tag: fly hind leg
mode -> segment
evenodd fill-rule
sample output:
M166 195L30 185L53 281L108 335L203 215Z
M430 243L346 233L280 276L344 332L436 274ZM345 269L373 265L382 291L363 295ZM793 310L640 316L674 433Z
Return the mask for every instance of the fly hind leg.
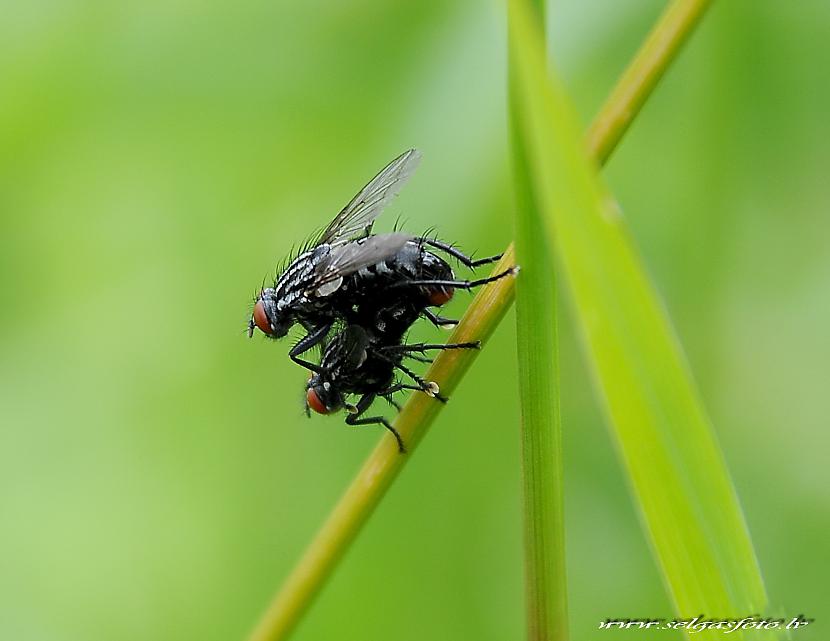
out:
M477 349L481 349L481 341L473 341L471 342L439 344L418 343L395 345L384 347L384 351L403 353L409 357L415 359L411 352L424 353L429 350Z
M476 287L490 283L511 275L515 275L518 271L515 266L496 275L471 281L467 280L441 280L443 279L402 280L390 286L392 287L405 287L409 286L430 287L442 287L447 288L471 290Z
M402 364L400 363L394 363L394 367L405 373L410 378L417 383L419 390L441 402L446 403L448 399L440 394L440 388L436 383L426 381L417 374Z
M425 391L419 386L412 385L401 383L397 383L377 393L385 398L397 392L406 390L419 391Z
M440 394L440 389L437 383L424 380L416 373L404 365L400 361L401 357L393 352L401 352L395 348L404 348L407 346L388 346L384 348L373 350L375 355L391 364L394 368L399 370L405 374L418 385L417 387L401 384L394 386L395 390L404 389L413 389L424 392L429 396L445 404L448 399ZM388 353L392 350L393 354Z
M438 315L428 309L424 309L421 313L437 327L446 327L453 326L457 325L459 321L452 319L446 318Z
M406 357L418 362L430 364L434 362L434 359L416 355L411 353L406 353Z
M386 393L382 392L377 395L382 397L389 404L395 408L399 413L403 407L392 397L392 392Z

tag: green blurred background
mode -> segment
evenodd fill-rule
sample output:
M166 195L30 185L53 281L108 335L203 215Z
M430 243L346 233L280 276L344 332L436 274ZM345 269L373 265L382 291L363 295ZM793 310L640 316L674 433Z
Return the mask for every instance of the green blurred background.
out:
M454 2L61 2L3 3L0 40L0 638L14 641L240 639L246 634L377 438L379 430L347 428L339 417L306 419L301 410L305 373L286 359L288 345L242 335L254 291L293 245L327 222L372 174L408 146L423 150L422 168L376 228L388 231L399 214L416 233L434 224L441 236L481 255L500 251L512 236L506 125L504 15L500 2ZM770 614L817 617L797 638L826 638L830 515L827 403L830 311L830 223L828 219L830 6L822 0L781 3L734 0L716 5L609 164L607 174L678 329L734 476L771 596ZM298 630L295 639L498 640L523 636L518 410L513 317L509 315ZM570 602L574 639L607 638L595 628L606 618L672 616L576 344L564 297L562 350ZM553 1L550 18L552 49L587 124L662 6L657 0ZM459 315L468 297L459 294L449 310ZM446 337L421 327L416 336Z

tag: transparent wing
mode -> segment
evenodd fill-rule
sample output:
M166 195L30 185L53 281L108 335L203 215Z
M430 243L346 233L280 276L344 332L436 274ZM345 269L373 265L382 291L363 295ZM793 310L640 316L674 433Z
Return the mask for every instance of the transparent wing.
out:
M392 256L400 250L408 241L413 240L413 236L401 233L389 233L369 237L362 241L343 244L335 247L316 267L312 289L318 289L323 285L336 281L352 274L364 267L378 263Z
M396 196L418 166L421 156L417 150L410 149L392 161L361 190L332 221L322 234L317 244L327 243L332 244L360 236L367 236L375 219L392 199Z

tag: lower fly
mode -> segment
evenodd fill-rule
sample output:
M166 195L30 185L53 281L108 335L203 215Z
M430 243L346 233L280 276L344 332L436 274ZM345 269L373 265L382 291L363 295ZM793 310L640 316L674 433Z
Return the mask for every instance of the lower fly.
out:
M441 395L439 386L434 382L425 380L403 363L403 359L426 360L421 355L434 350L463 349L480 349L480 341L449 344L416 343L412 344L385 344L358 325L349 325L335 335L324 349L318 372L313 372L306 387L306 408L321 414L330 414L345 408L347 414L345 421L348 425L382 424L395 438L401 453L406 451L403 439L393 425L383 416L364 416L376 398L383 398L397 408L401 408L393 398L393 394L408 390L421 392L441 402L446 402L447 398ZM359 397L354 404L348 403L348 398L353 395ZM403 382L395 379L398 373L403 374Z

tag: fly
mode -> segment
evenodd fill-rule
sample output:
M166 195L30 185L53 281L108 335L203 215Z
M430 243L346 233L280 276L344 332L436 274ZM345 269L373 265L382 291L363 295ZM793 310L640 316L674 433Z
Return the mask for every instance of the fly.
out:
M330 414L342 409L347 411L345 422L349 425L381 424L395 436L400 453L406 452L402 438L392 424L383 416L363 416L377 397L384 398L391 404L400 409L392 397L396 392L407 390L420 391L442 402L446 402L446 398L441 395L436 383L424 380L403 363L404 358L423 359L417 355L433 350L460 349L479 349L479 341L453 344L417 344L387 343L384 336L373 335L359 325L348 325L341 331L335 334L323 351L319 371L312 373L306 388L306 408L321 414ZM401 372L409 382L396 382L396 372ZM350 404L347 399L351 394L359 397L355 404Z
M336 322L357 325L387 336L387 343L396 343L419 316L423 315L435 325L451 325L457 322L440 316L428 308L441 306L451 298L455 289L471 289L516 272L512 268L491 277L474 280L458 280L448 262L434 252L439 251L453 257L471 269L498 260L500 255L474 260L450 245L429 237L418 237L400 232L372 235L372 226L384 207L396 196L418 166L420 153L412 149L393 160L362 189L330 223L313 246L292 261L270 288L263 289L257 297L248 327L249 337L257 327L269 338L282 338L295 323L304 327L305 335L288 351L291 359L314 372L320 372L322 367L299 357L325 340ZM388 310L404 310L405 314L397 319L391 318Z

